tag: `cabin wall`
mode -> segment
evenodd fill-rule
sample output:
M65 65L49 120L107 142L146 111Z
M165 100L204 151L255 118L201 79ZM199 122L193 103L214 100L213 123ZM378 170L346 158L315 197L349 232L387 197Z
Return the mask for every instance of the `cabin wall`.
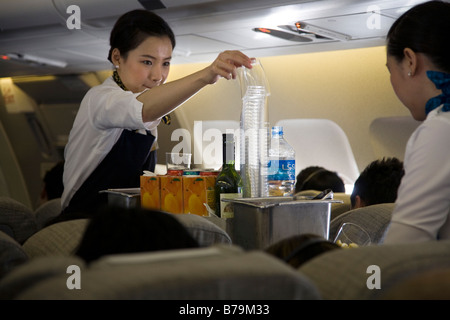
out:
M260 58L270 84L271 94L268 99L269 119L271 126L281 119L298 118L327 118L337 123L347 135L360 171L376 158L370 138L369 126L374 119L382 117L410 117L409 111L399 102L390 85L389 74L385 66L385 47L380 47L367 48ZM0 178L8 181L0 183L2 194L10 195L32 207L36 205L42 185L43 173L62 156L63 145L56 145L49 133L50 146L30 128L31 123L40 124L46 133L47 122L41 116L44 111L29 96L31 103L30 110L13 113L7 111L4 99L0 99L0 121L3 125L5 142L9 147L9 159L15 159L16 167L21 171L22 177L5 177L5 173L12 174L10 165L2 165ZM232 120L239 121L241 109L240 82L221 79L215 84L204 88L172 113L172 124L168 126L163 124L159 125L159 142L158 163L165 164L164 154L178 144L179 140L172 137L172 133L179 128L187 128L192 133L194 121L215 120ZM209 63L179 64L172 66L168 82L205 68ZM61 112L66 112L67 119L74 119L74 108L64 108L65 103L57 106ZM17 186L10 185L11 178L17 181L26 181L20 186L27 189L28 195L22 195ZM104 72L97 72L100 82L112 73L108 70ZM17 96L27 97L26 93L16 88ZM63 136L69 134L70 126L66 125L66 132L57 132ZM191 145L195 136L191 134ZM22 108L27 104L19 103ZM51 86L45 90L52 90Z
M385 65L386 61L385 47L376 47L260 58L270 84L271 94L268 99L269 117L270 124L274 125L278 120L292 118L327 118L340 125L348 137L360 171L376 158L370 142L369 126L374 119L381 117L410 116L409 112L397 98L390 84L389 73ZM175 111L175 116L181 127L192 129L194 120L239 120L241 106L239 81L228 81L222 78L216 84L203 89ZM169 81L176 79L201 69L209 64L190 64L186 65L172 65ZM168 128L164 128L159 137L161 149L178 142L169 141Z

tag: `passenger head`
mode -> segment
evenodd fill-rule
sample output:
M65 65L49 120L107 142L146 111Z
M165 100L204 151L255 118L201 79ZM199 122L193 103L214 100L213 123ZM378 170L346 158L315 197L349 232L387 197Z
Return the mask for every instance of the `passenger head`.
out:
M380 160L376 160L372 162L363 170L358 178L355 182L351 197L350 195L352 209L382 203L394 203L397 197L397 192L402 178L404 174L403 162L393 156L392 158L384 158Z
M136 48L148 37L168 37L172 45L172 49L174 49L176 43L174 33L168 24L159 16L149 11L137 9L123 14L116 22L110 34L110 50L108 56L108 60L112 62L112 52L116 47L120 52L121 56L126 59L128 52Z
M296 193L305 190L315 190L322 191L330 188L333 192L345 192L345 186L343 181L336 172L330 171L322 167L318 166L311 166L302 170L297 176L295 190Z
M341 248L338 245L318 235L312 234L302 234L289 237L279 241L267 247L264 251L282 260L296 269L313 258L332 250Z
M56 198L60 198L63 192L64 187L63 183L63 179L64 161L60 161L53 167L48 171L46 173L43 180L44 184L41 194L41 201L51 200Z
M181 223L169 213L138 208L125 208L108 206L101 209L92 217L86 229L79 247L76 254L82 258L88 263L105 255L112 254L131 253L200 247L198 243Z
M390 73L390 80L395 93L399 99L409 110L414 119L420 121L425 119L432 106L426 106L431 98L439 96L442 92L435 84L429 71L440 72L450 74L449 43L448 39L450 32L450 3L438 1L430 1L415 6L406 12L393 23L387 35L387 66Z

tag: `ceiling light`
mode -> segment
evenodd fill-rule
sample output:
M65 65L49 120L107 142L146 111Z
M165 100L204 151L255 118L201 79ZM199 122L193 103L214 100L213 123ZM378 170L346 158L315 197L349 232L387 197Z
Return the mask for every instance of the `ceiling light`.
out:
M23 76L13 77L12 79L14 83L18 83L37 82L48 81L52 81L56 80L56 77L52 75L39 76L35 76L34 75L30 76Z
M351 36L346 34L341 33L315 26L308 23L299 21L295 23L295 27L300 31L303 31L315 34L321 36L333 39L346 41L351 40Z
M33 55L16 53L8 53L4 55L3 54L1 58L5 60L3 57L7 57L11 60L12 60L31 65L44 66L52 66L61 68L65 68L67 66L67 62L50 59L39 57Z
M262 33L286 40L300 42L310 42L313 40L312 39L305 37L301 36L301 35L289 32L287 32L280 30L269 28L254 28L253 31Z

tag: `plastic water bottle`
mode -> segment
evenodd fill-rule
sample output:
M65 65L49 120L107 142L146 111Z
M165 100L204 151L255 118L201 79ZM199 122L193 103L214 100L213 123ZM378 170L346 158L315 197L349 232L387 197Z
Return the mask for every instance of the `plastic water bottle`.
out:
M294 194L295 186L295 151L292 146L290 146L283 136L283 128L280 126L274 126L272 129L272 134L269 151L268 172L268 176L269 196L291 196Z

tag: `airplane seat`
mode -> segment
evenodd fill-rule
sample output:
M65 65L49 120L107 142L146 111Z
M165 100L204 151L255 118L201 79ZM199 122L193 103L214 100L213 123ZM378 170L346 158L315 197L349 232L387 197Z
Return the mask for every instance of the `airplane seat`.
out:
M340 126L328 119L282 119L274 125L283 127L285 140L295 149L295 156L296 176L303 169L310 166L321 166L332 171L336 171L343 180L347 191L348 185L353 185L355 181L359 176L359 170L350 144L347 136Z
M61 198L56 198L48 201L47 201L38 207L34 212L38 228L38 230L42 229L52 218L54 218L60 214L62 210L61 209Z
M28 191L26 181L21 169L17 158L3 125L0 120L0 196L13 198L31 208L32 204Z
M395 117L383 117L374 119L371 123L369 128L370 134L370 139L373 150L377 158L388 157L395 157L403 161L406 144L414 130L419 126L421 122L414 119L410 116L399 116Z
M39 230L25 241L22 246L27 255L31 258L50 255L65 256L74 254L83 236L85 230L89 222L89 219L75 219L73 220L63 221L49 225ZM217 244L231 245L231 238L226 232L214 223L200 216L193 214L174 214L173 216L179 221L198 242L201 247L205 247Z
M240 154L239 133L240 125L239 121L229 120L213 120L209 121L194 121L194 153L192 159L193 165L199 166L203 169L209 169L220 170L223 161L222 156L222 133L233 133L235 136L235 166L238 171L240 167Z
M343 223L354 223L362 227L370 235L372 245L380 244L383 242L385 233L390 223L395 204L393 203L380 203L382 204L377 204L354 209L346 212L331 220L330 224L329 237L332 241L335 238L340 228Z
M10 197L0 196L0 230L4 232L21 244L37 231L37 224L32 210L20 202Z
M75 253L84 233L86 227L90 219L76 219L72 220L59 222L45 227L35 233L24 242L22 246L27 255L32 259L37 257L50 255L63 256L71 255Z
M0 230L0 280L8 273L16 267L27 261L28 261L28 257L20 244L6 233Z
M320 299L316 289L308 279L277 258L260 251L247 252L236 246L215 245L214 247L107 255L89 264L77 256L49 256L33 259L11 271L0 283L0 299L17 300L136 300L272 300L316 300Z

